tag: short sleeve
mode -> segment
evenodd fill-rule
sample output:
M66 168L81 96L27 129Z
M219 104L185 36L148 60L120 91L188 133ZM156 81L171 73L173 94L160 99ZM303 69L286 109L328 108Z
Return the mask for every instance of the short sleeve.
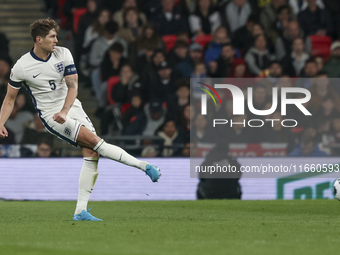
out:
M74 62L71 52L67 49L65 47L64 62L65 67L64 76L72 75L73 74L77 74L77 71Z
M9 84L12 88L19 89L21 88L22 82L24 82L24 73L22 68L20 64L16 63L13 67L11 71L10 77Z

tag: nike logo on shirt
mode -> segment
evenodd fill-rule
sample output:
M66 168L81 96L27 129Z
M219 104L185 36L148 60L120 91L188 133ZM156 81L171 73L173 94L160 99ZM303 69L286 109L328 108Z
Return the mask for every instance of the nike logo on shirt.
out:
M40 72L39 74L35 75L33 75L33 78L35 78L41 74Z

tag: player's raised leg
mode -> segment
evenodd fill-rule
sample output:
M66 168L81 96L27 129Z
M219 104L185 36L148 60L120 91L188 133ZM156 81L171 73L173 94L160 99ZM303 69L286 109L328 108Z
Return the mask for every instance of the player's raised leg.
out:
M105 157L119 162L124 164L138 168L145 172L149 176L153 182L157 182L160 176L160 169L157 167L149 164L148 162L139 160L126 152L126 151L119 147L111 144L106 143L103 139L93 133L88 129L83 126L80 129L79 134L77 138L77 144L82 147L91 149L97 152L101 155Z
M84 157L83 165L81 171L79 179L79 185L77 205L73 219L75 221L100 221L102 220L93 216L88 212L87 207L90 195L91 194L97 179L98 173L98 166L99 154L96 152L87 148L82 148L82 152Z

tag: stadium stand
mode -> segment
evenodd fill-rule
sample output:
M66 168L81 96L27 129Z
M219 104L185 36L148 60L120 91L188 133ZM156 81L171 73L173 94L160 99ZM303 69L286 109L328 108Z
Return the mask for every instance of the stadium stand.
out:
M313 116L322 116L322 122L328 123L329 128L318 126L319 120L308 122L301 116L294 116L304 124L290 129L285 141L276 138L279 131L275 132L269 131L272 141L245 142L245 137L249 137L249 128L241 131L245 134L237 142L229 140L232 155L282 156L287 155L292 151L292 146L285 147L281 144L291 143L291 138L298 147L303 133L310 132L315 142L325 148L337 147L337 119L340 114L337 101L327 101L328 96L321 93L321 85L314 82L311 78L319 77L336 78L340 77L340 48L337 16L328 3L308 1L302 11L291 1L244 1L243 5L238 7L238 1L195 1L191 6L185 1L174 0L158 1L120 1L114 4L109 0L95 1L56 0L58 7L56 11L57 18L62 30L60 35L62 43L66 41L64 35L71 35L75 43L71 51L76 53L75 61L81 75L79 95L97 130L101 130L109 137L115 134L121 142L130 146L133 141L130 136L139 135L139 141L150 113L150 101L161 100L163 107L157 106L162 114L162 123L153 119L159 129L147 127L154 131L153 136L159 135L171 145L164 149L159 142L159 137L154 144L140 142L139 148L131 146L137 156L148 146L155 146L158 156L179 156L189 142L187 136L190 132L190 123L205 121L196 114L189 119L185 112L196 111L200 107L198 94L194 91L190 90L192 109L185 107L190 100L179 81L191 78L264 78L267 91L279 86L301 86L309 89L314 94L309 106L313 111ZM0 25L0 45L9 45L9 51L0 51L0 101L3 99L9 74L9 68L18 57L30 49L31 44L26 35L20 44L24 31L19 25L26 26L33 20L44 16L45 14L33 12L28 18L6 19L5 23ZM195 145L200 156L210 150L211 144L204 142L203 135L205 131L194 124L195 139L198 139ZM325 91L338 99L340 91L336 83L329 79ZM117 102L111 97L113 88L118 84L121 95L130 95L123 102ZM54 147L61 150L61 155L78 155L67 146L55 142ZM318 12L321 16L330 12L332 19L328 17L319 22L310 22L308 18L315 17ZM25 3L30 11L39 7L40 1L31 0ZM260 111L268 106L268 95L257 106ZM173 132L178 132L177 147L171 149ZM92 20L83 21L79 32L79 23L86 12ZM133 75L123 74L125 65L130 66ZM96 63L93 57L98 47L102 49ZM93 13L88 13L90 3L96 3ZM239 82L238 86L243 89L250 85ZM337 151L327 149L327 154L336 155ZM28 102L23 111L32 110ZM231 94L226 94L223 100L230 100ZM17 7L14 2L8 10L13 10ZM272 146L267 147L263 142L272 142ZM239 8L239 13L233 13L234 8ZM333 113L324 116L321 111ZM12 32L14 26L18 33ZM231 102L225 101L229 108ZM110 122L111 118L115 118L114 123ZM287 78L294 78L288 83Z

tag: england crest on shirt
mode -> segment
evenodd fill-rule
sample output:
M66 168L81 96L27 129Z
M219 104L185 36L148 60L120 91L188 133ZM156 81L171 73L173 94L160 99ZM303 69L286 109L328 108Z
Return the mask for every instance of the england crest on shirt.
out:
M54 65L57 72L62 76L64 72L64 66L63 62L60 62Z

